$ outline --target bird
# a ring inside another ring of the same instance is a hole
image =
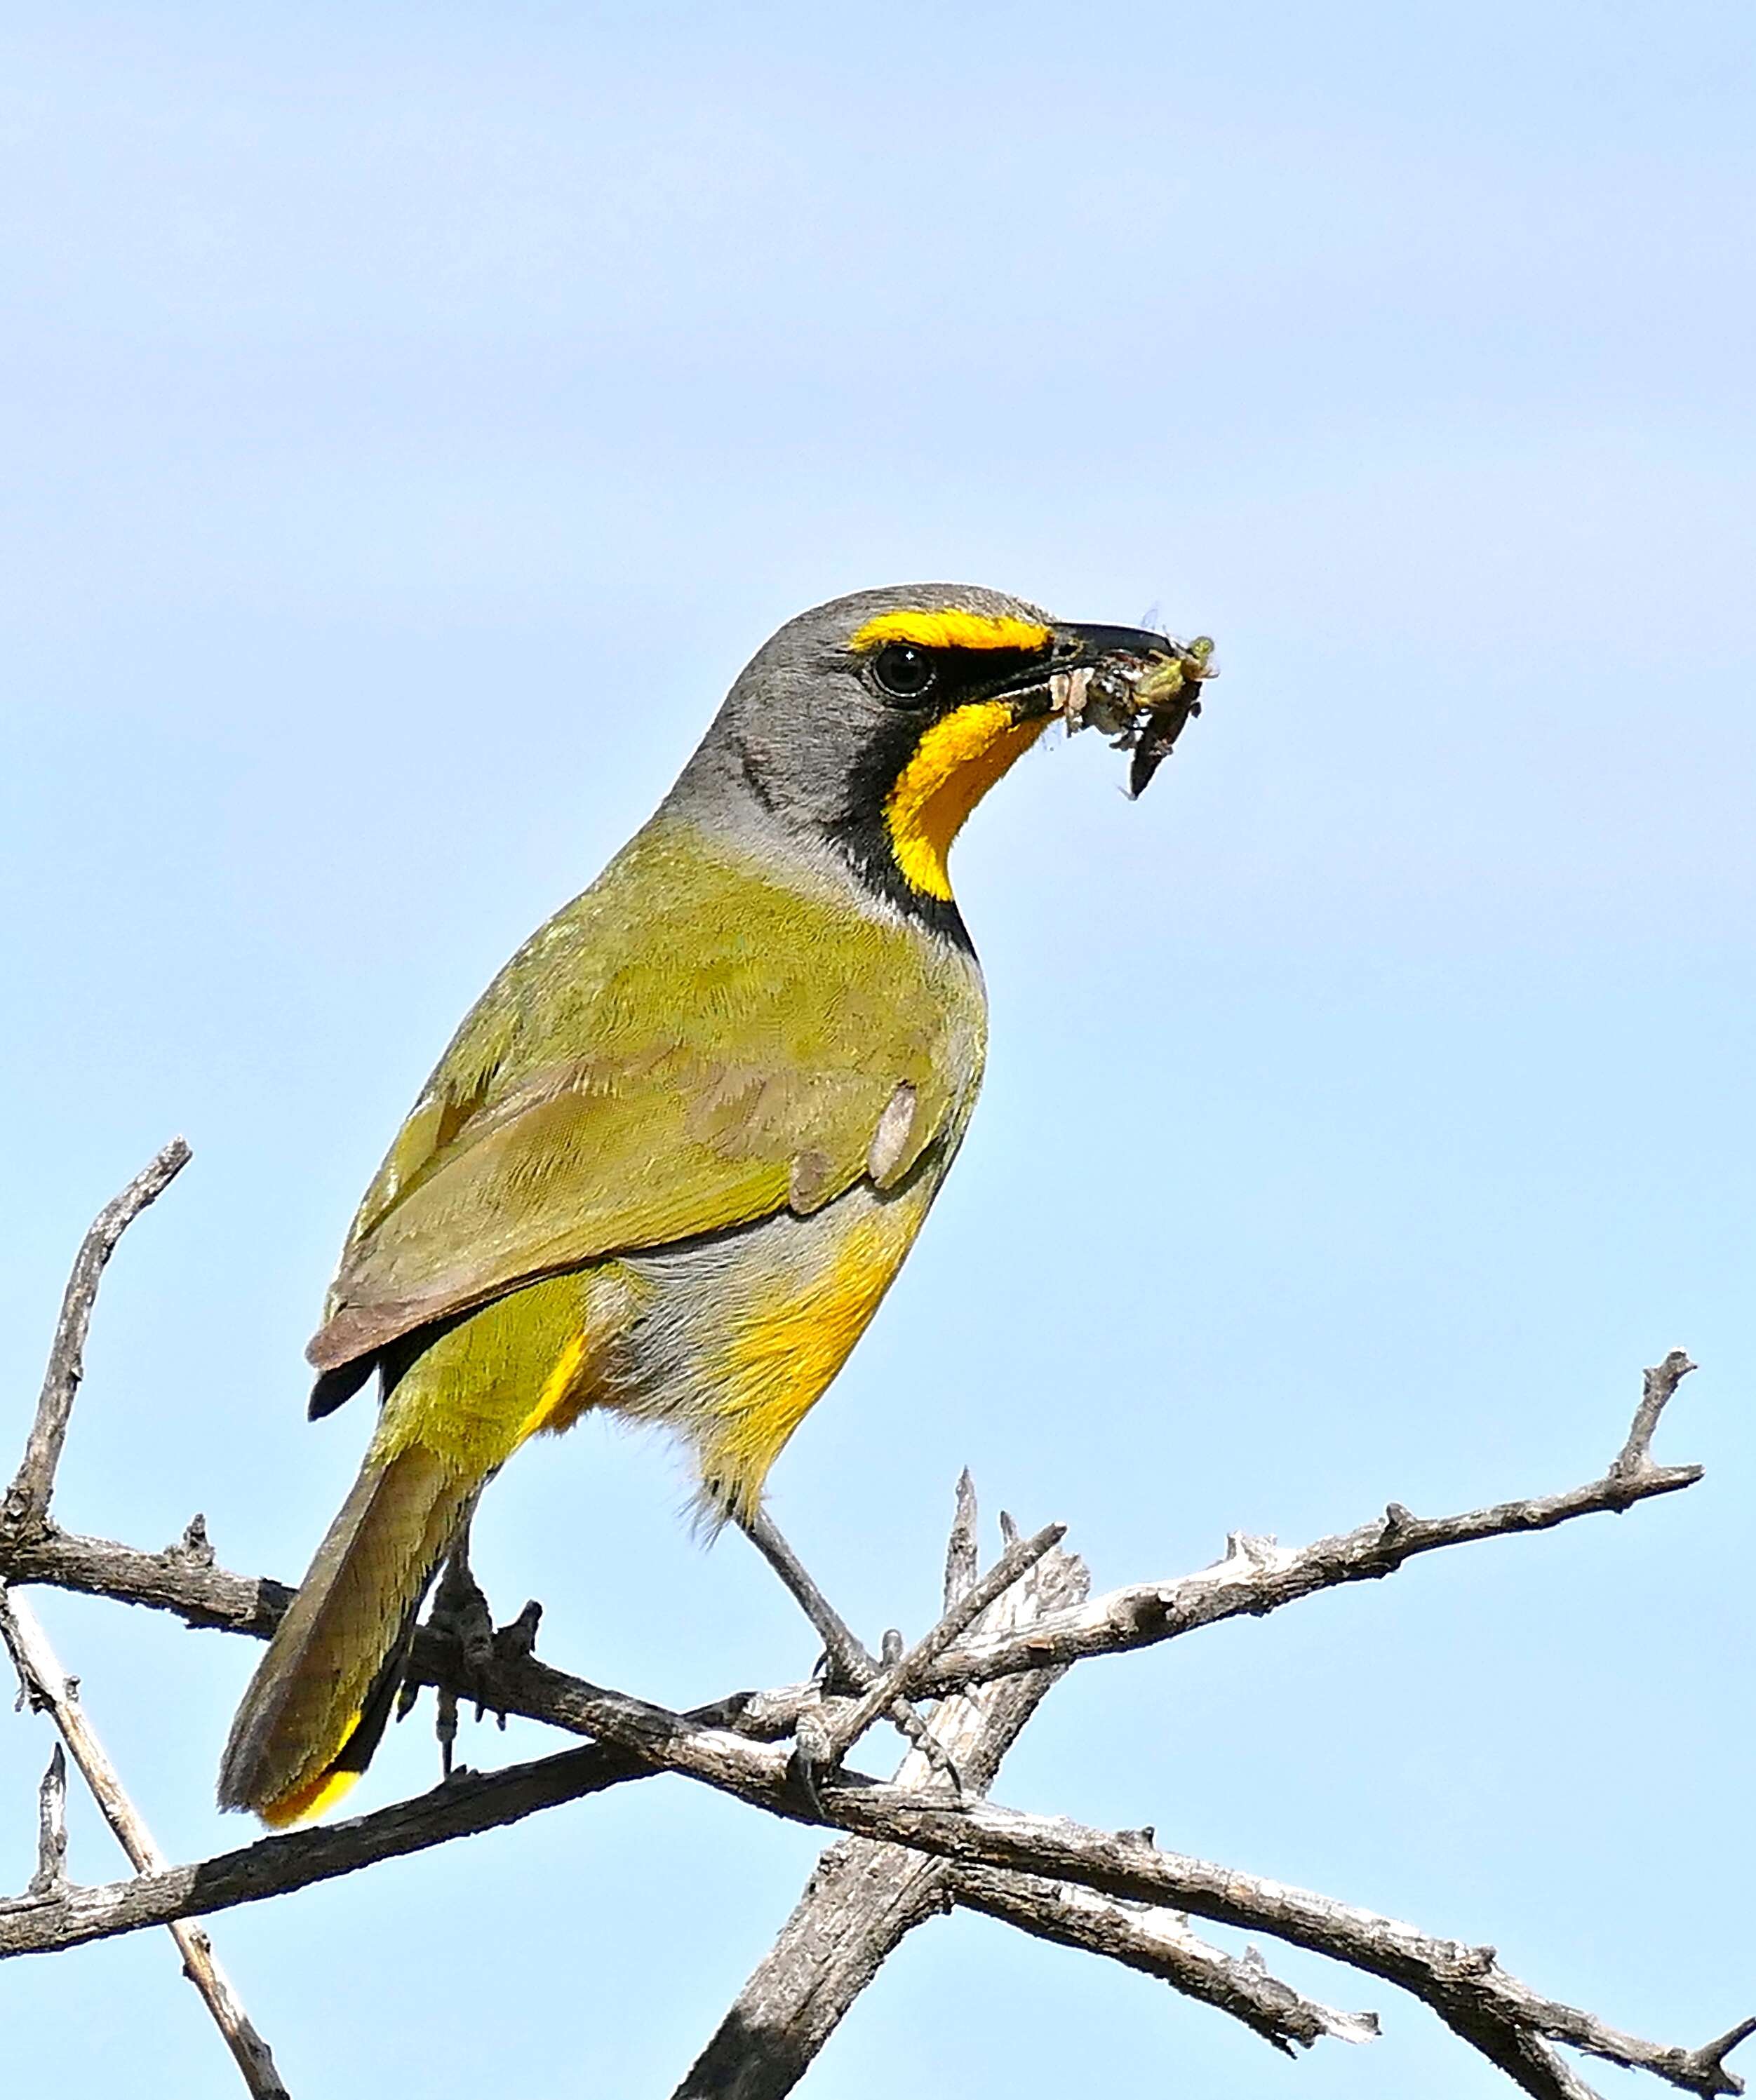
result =
[[[508,963],[463,1021],[364,1196],[311,1347],[312,1418],[331,1413],[377,1374],[381,1409],[360,1472],[244,1693],[222,1760],[218,1800],[278,1829],[321,1814],[360,1777],[386,1725],[422,1599],[487,1485],[522,1445],[598,1409],[676,1432],[690,1454],[708,1520],[754,1518],[773,1462],[844,1364],[898,1273],[963,1140],[984,1070],[986,1004],[982,975],[947,871],[951,845],[973,807],[1054,720],[1069,675],[1166,658],[1166,638],[1140,629],[1062,622],[1019,598],[942,583],[860,592],[810,609],[780,628],[748,662],[659,809],[588,889],[552,917]]]

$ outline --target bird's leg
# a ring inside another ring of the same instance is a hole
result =
[[[794,1597],[823,1643],[827,1689],[851,1688],[855,1692],[867,1691],[880,1674],[880,1665],[840,1617],[765,1510],[759,1507],[751,1516],[738,1516],[737,1522]],[[814,1809],[821,1814],[818,1781],[840,1765],[827,1729],[814,1721],[796,1732],[792,1764],[796,1777]],[[887,1709],[887,1715],[938,1776],[947,1778],[955,1791],[961,1792],[961,1779],[951,1761],[909,1701],[898,1698]],[[886,1660],[901,1654],[900,1635],[886,1635]]]
[[[474,1576],[468,1557],[472,1509],[460,1527],[445,1560],[427,1621],[429,1628],[455,1640],[465,1671],[474,1678],[491,1667],[495,1655],[493,1619],[486,1598]],[[440,1745],[443,1775],[449,1779],[453,1767],[453,1749],[457,1731],[457,1696],[453,1688],[440,1686],[436,1694],[436,1732]],[[478,1704],[477,1719],[482,1718],[482,1708]]]
[[[759,1507],[753,1514],[735,1519],[796,1601],[822,1640],[828,1670],[828,1688],[863,1692],[876,1680],[880,1665],[829,1603],[765,1510]]]
[[[469,1555],[473,1507],[460,1526],[445,1559],[429,1617],[431,1629],[457,1640],[465,1669],[473,1674],[488,1669],[494,1655],[494,1624],[488,1600],[473,1574]]]

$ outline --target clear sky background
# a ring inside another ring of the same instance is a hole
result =
[[[126,1244],[106,1287],[58,1506],[66,1522],[156,1546],[201,1508],[227,1565],[293,1577],[353,1473],[366,1403],[307,1427],[301,1351],[356,1196],[458,1016],[501,960],[647,814],[746,656],[783,617],[846,589],[929,577],[991,583],[1077,616],[1212,633],[1224,676],[1143,804],[1096,738],[1035,754],[973,822],[958,871],[994,1004],[988,1090],[958,1169],[876,1326],[773,1476],[775,1514],[858,1626],[924,1625],[959,1467],[1027,1525],[1065,1519],[1102,1585],[1201,1566],[1237,1527],[1299,1542],[1400,1501],[1427,1513],[1591,1478],[1622,1438],[1643,1366],[1679,1343],[1699,1359],[1659,1445],[1710,1470],[1691,1493],[1079,1671],[1006,1767],[1001,1798],[1117,1826],[1481,1940],[1543,1989],[1666,2040],[1698,2042],[1756,2007],[1749,1756],[1753,1157],[1752,21],[1732,4],[743,7],[74,5],[11,17],[0,84],[3,181],[4,1171],[0,1340],[8,1446],[21,1442],[67,1264],[93,1210],[179,1129],[196,1162]],[[297,2095],[664,2095],[794,1899],[814,1842],[681,1782],[657,1781],[216,1922],[215,1938]],[[1327,2043],[1297,2064],[1146,1981],[961,1917],[914,1936],[812,2074],[818,2100],[957,2091],[1460,2099],[1507,2089],[1409,2001],[1298,1957],[1284,1973],[1388,2024],[1370,2049]],[[672,1455],[595,1425],[521,1457],[486,1505],[477,1561],[503,1617],[538,1595],[551,1661],[678,1703],[802,1674],[810,1637],[742,1541],[691,1542]],[[254,1650],[120,1608],[41,1595],[41,1608],[165,1849],[189,1859],[246,1837],[210,1807],[217,1752]],[[160,1934],[0,1971],[7,2061],[67,2094],[232,2095],[235,2075]],[[46,1724],[0,1714],[0,1887],[28,1878]],[[356,1798],[371,1807],[431,1779],[426,1721],[402,1729]],[[73,1869],[108,1880],[120,1855],[79,1807]],[[535,1753],[538,1730],[470,1738],[474,1762]]]

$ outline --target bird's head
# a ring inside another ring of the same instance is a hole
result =
[[[951,845],[976,803],[1057,717],[1075,728],[1093,721],[1136,748],[1136,792],[1198,703],[1199,681],[1209,674],[1204,644],[1185,646],[1146,629],[1058,621],[1031,603],[980,588],[930,583],[863,592],[810,609],[779,629],[742,672],[677,791],[686,805],[709,793],[746,802],[800,843],[836,849],[864,882],[906,911],[951,926],[956,920],[946,862]]]

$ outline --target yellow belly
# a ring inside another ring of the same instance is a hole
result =
[[[929,1171],[892,1196],[863,1185],[806,1219],[787,1213],[691,1248],[612,1260],[526,1286],[483,1308],[436,1338],[393,1388],[380,1423],[373,1455],[385,1460],[417,1443],[482,1478],[493,1473],[532,1434],[565,1431],[589,1406],[664,1424],[692,1446],[707,1509],[713,1515],[752,1514],[770,1468],[802,1418],[832,1381],[875,1312],[916,1235],[939,1176]]]
[[[704,1487],[720,1509],[743,1517],[754,1513],[767,1473],[800,1422],[832,1381],[876,1312],[918,1231],[926,1203],[905,1198],[890,1204],[864,1203],[845,1224],[830,1220],[832,1236],[823,1264],[801,1274],[790,1265],[765,1282],[752,1277],[748,1295],[730,1314],[710,1379],[717,1388],[695,1433]]]

